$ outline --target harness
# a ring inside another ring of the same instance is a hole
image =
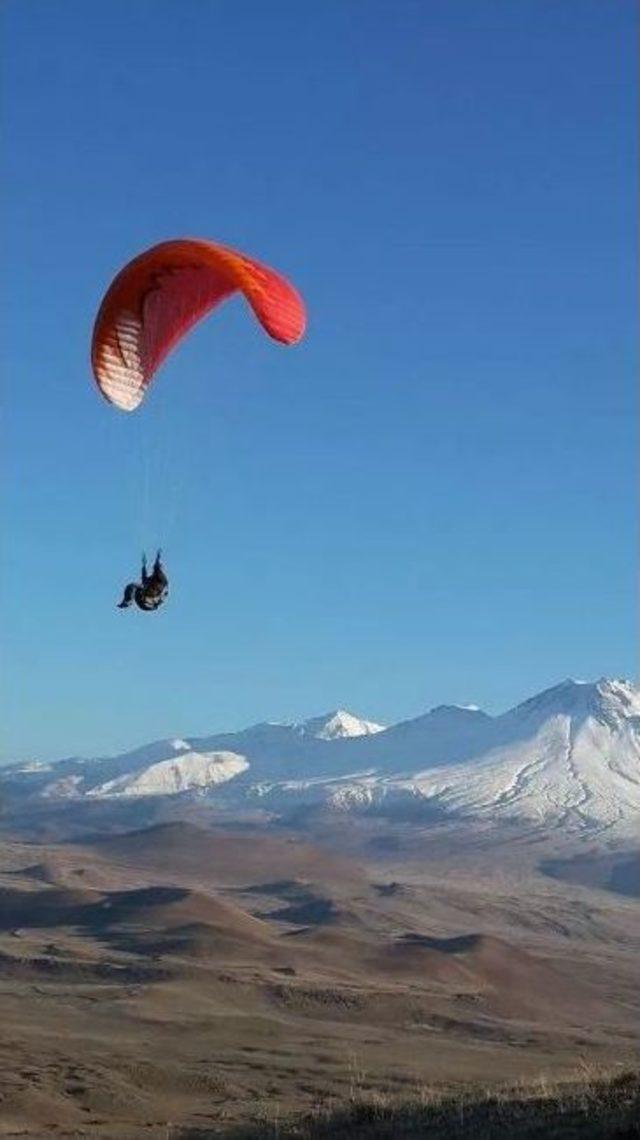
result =
[[[145,611],[152,611],[158,608],[166,599],[168,595],[168,585],[164,585],[159,588],[150,589],[147,587],[137,587],[135,595],[135,601],[139,608]]]

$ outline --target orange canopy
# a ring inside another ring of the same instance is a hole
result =
[[[103,299],[94,325],[91,354],[93,372],[99,388],[108,401],[124,411],[132,411],[140,404],[156,370],[174,346],[194,324],[227,297],[239,290],[243,293],[265,331],[274,339],[285,344],[293,344],[303,336],[306,320],[304,304],[292,286],[273,270],[229,248],[204,240],[179,239],[156,245],[129,262],[115,277]]]

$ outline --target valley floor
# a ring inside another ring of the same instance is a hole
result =
[[[472,1089],[491,1089],[509,1083],[575,1079],[576,1067],[619,1075],[621,1113],[637,1086],[622,1075],[637,1064],[639,903],[579,885],[558,883],[523,867],[507,874],[503,851],[491,870],[487,851],[472,864],[438,864],[436,856],[394,856],[393,865],[308,844],[291,835],[242,834],[175,823],[84,844],[5,842],[0,849],[0,1137],[100,1137],[110,1140],[220,1136],[378,1137],[419,1135],[429,1121],[429,1135],[507,1136],[507,1132],[442,1131],[450,1117],[473,1123],[492,1111],[484,1091],[477,1102]],[[534,1131],[555,1110],[549,1096],[525,1094],[518,1136],[572,1136],[573,1132]],[[589,1098],[584,1089],[562,1109],[567,1129]],[[505,1098],[495,1100],[495,1119],[503,1122]],[[453,1099],[438,1100],[433,1088],[449,1090]]]

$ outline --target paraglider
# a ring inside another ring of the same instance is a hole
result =
[[[135,410],[141,402],[156,370],[172,349],[200,319],[233,293],[242,292],[263,328],[274,339],[286,345],[295,344],[304,334],[306,319],[303,302],[292,286],[273,270],[232,249],[204,240],[179,239],[156,245],[129,262],[113,280],[101,304],[94,327],[91,354],[93,371],[99,389],[108,402],[127,412]]]
[[[178,239],[157,244],[130,261],[115,277],[102,300],[94,325],[91,350],[92,373],[102,396],[121,411],[132,412],[140,405],[157,370],[174,347],[198,321],[235,292],[242,293],[268,336],[283,344],[292,345],[302,338],[306,322],[305,305],[291,284],[272,269],[231,248],[201,239]],[[142,610],[156,610],[167,597],[168,585],[158,556],[150,576],[143,561],[142,582],[128,584],[119,608],[128,608],[134,601]]]
[[[168,597],[168,580],[161,562],[161,551],[158,549],[151,574],[147,573],[146,555],[144,553],[142,558],[141,581],[127,584],[124,590],[123,597],[117,607],[122,609],[129,608],[134,601],[141,610],[149,612],[158,609]]]

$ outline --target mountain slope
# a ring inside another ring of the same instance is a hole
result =
[[[190,750],[177,757],[160,761],[133,773],[128,773],[90,788],[86,794],[93,797],[138,796],[171,795],[192,790],[213,787],[232,779],[250,767],[245,758],[230,752],[212,752],[203,754]]]
[[[376,810],[391,814],[419,814],[421,806],[460,816],[501,821],[526,821],[590,832],[632,832],[640,820],[640,692],[625,682],[603,680],[592,685],[568,680],[497,718],[474,719],[469,732],[456,722],[452,732],[443,733],[441,758],[434,763],[433,714],[384,733],[382,764],[371,772],[354,779],[291,782],[262,792],[284,804],[285,798],[329,804],[335,808]],[[389,759],[395,753],[406,770],[390,776],[383,773],[393,767]]]

